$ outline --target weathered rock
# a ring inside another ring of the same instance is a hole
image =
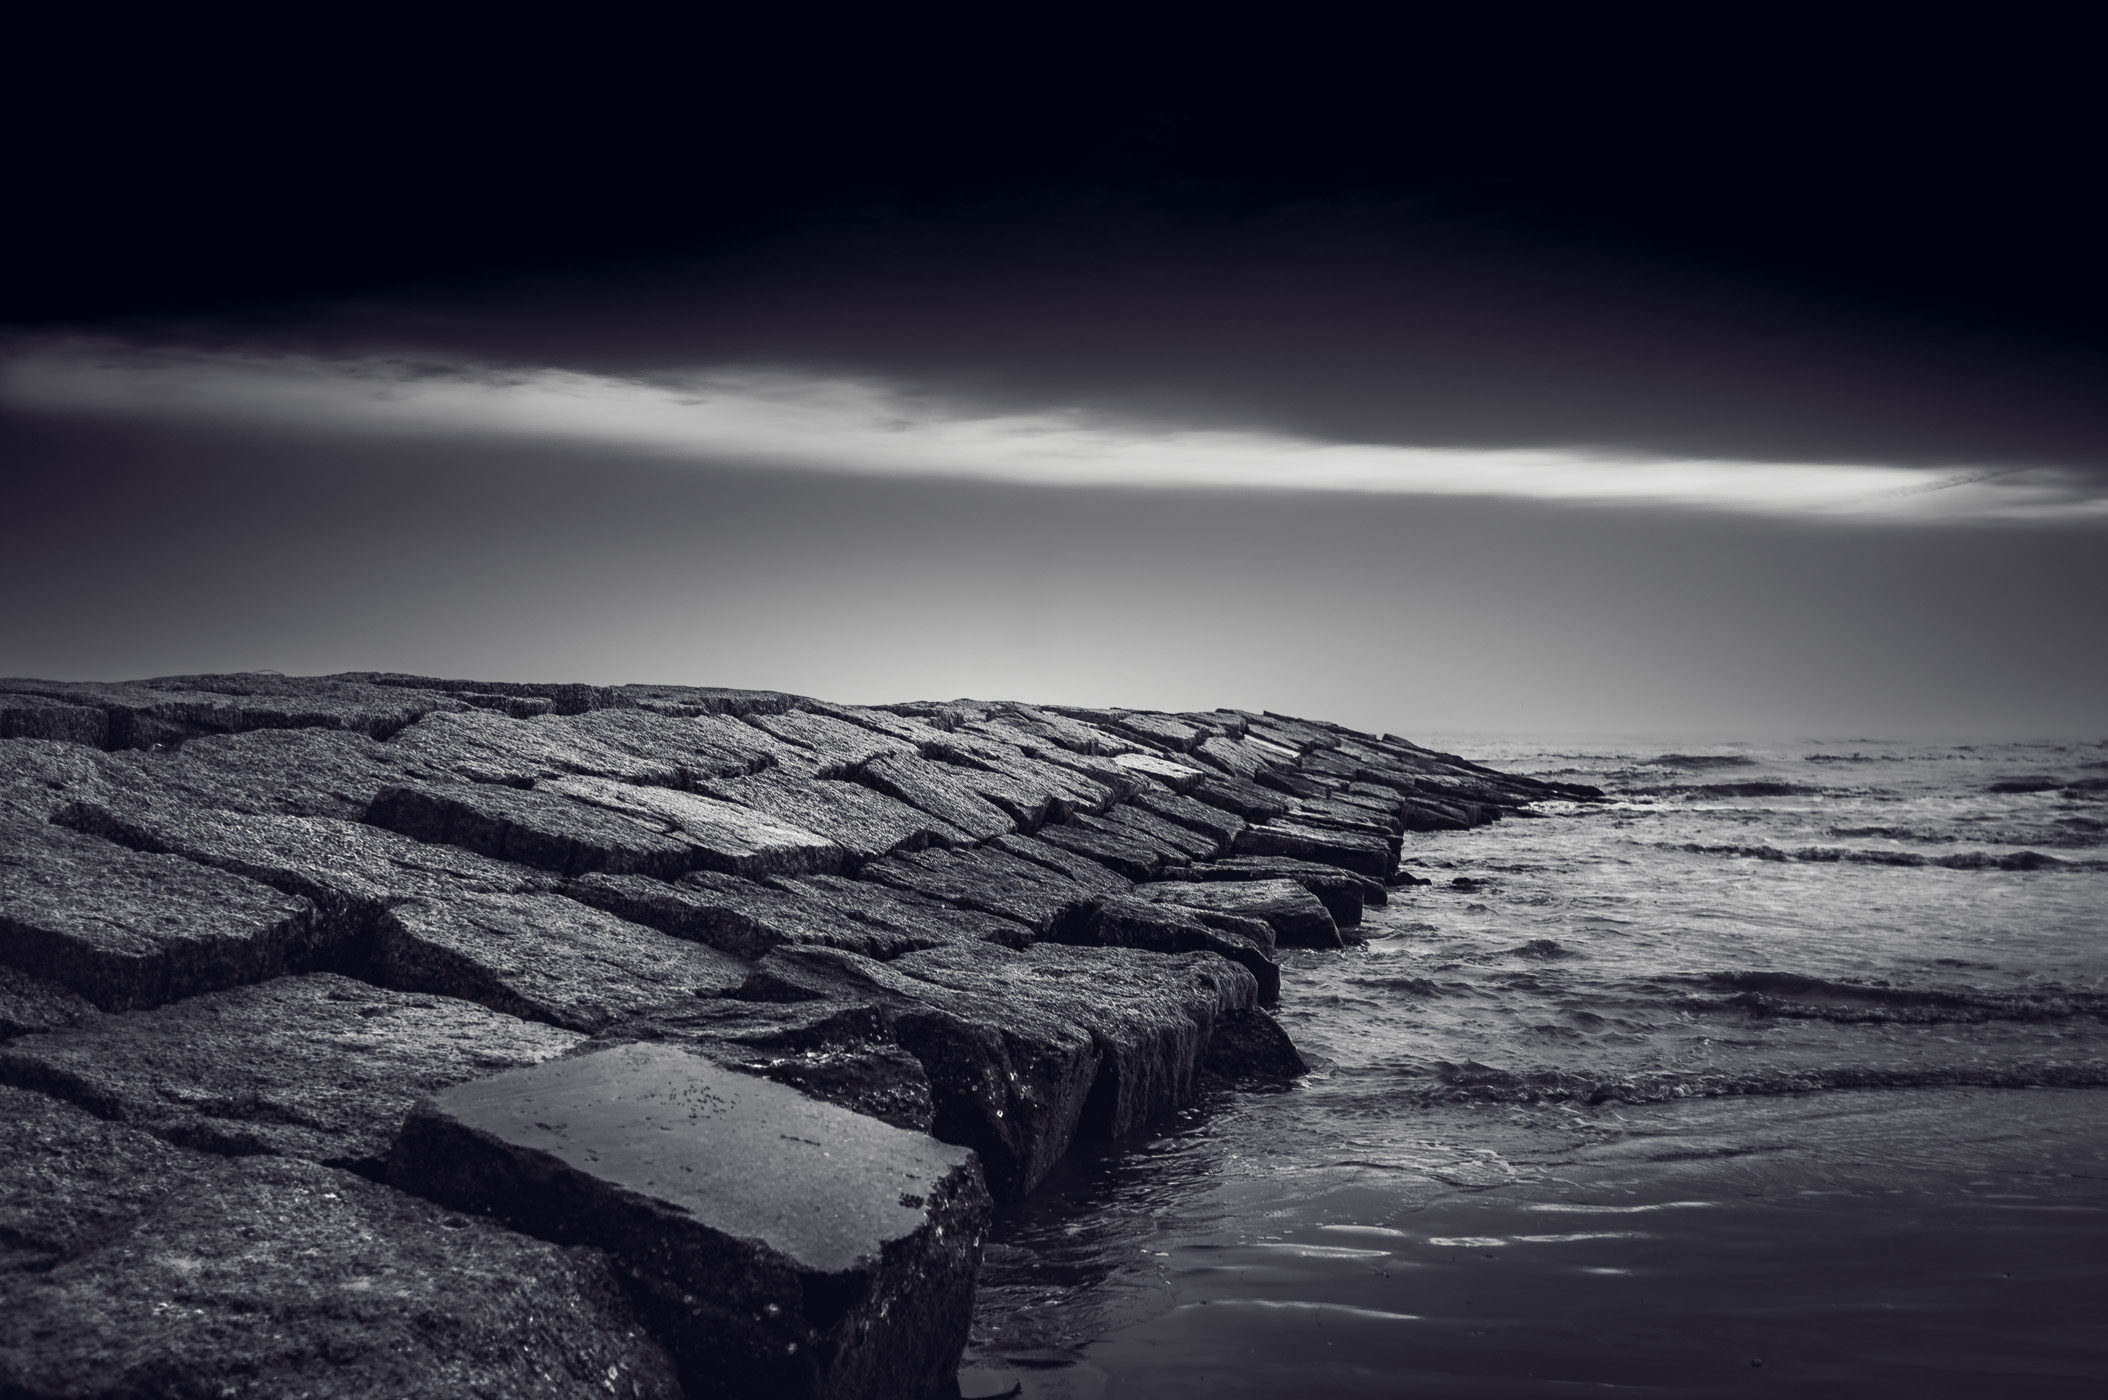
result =
[[[1338,748],[1344,736],[1336,728],[1269,712],[1255,714],[1248,711],[1240,711],[1247,721],[1248,737],[1276,744],[1294,754],[1307,755],[1319,750]]]
[[[1113,826],[1124,827],[1150,842],[1161,850],[1169,851],[1186,860],[1212,860],[1229,849],[1229,842],[1222,837],[1208,834],[1170,820],[1140,805],[1139,799],[1147,794],[1137,794],[1137,802],[1114,807],[1103,819]]]
[[[1210,778],[1195,787],[1191,795],[1194,799],[1240,817],[1249,822],[1264,822],[1284,815],[1292,805],[1292,800],[1283,794],[1243,778]]]
[[[1249,1011],[1226,1015],[1217,1020],[1203,1064],[1205,1074],[1241,1086],[1284,1084],[1308,1072],[1309,1067],[1280,1025],[1262,1009],[1254,1008]]]
[[[54,982],[32,976],[8,965],[0,964],[0,1041],[35,1032],[64,1029],[82,1024],[96,1015],[96,1008],[85,999]]]
[[[1318,898],[1339,928],[1354,927],[1361,922],[1363,905],[1385,905],[1388,893],[1381,882],[1328,865],[1285,857],[1231,856],[1214,863],[1167,872],[1166,879],[1206,882],[1290,879]]]
[[[669,769],[674,774],[674,786],[691,787],[709,779],[752,774],[782,764],[803,767],[806,761],[801,752],[751,725],[724,715],[676,715],[635,708],[608,708],[539,723],[548,734],[595,742]]]
[[[1062,824],[1042,828],[1036,835],[1037,839],[1095,860],[1123,876],[1138,881],[1153,879],[1168,865],[1185,865],[1191,858],[1142,834],[1081,812]]]
[[[388,906],[405,899],[469,893],[526,893],[553,889],[558,879],[535,868],[494,860],[456,847],[424,843],[375,826],[332,818],[249,814],[188,807],[149,798],[120,806],[77,802],[53,815],[57,822],[140,851],[173,855],[240,875],[310,901],[315,905],[321,964],[357,968],[369,957],[375,921]]]
[[[1397,855],[1386,838],[1380,835],[1292,824],[1285,820],[1249,828],[1237,838],[1236,850],[1239,855],[1283,856],[1336,866],[1380,882],[1397,866]]]
[[[786,946],[763,960],[741,996],[750,1000],[860,1005],[878,1008],[890,1035],[922,1063],[932,1091],[934,1135],[977,1152],[989,1188],[1000,1199],[1015,1199],[1035,1188],[1074,1141],[1101,1069],[1102,1052],[1089,1030],[1033,1002],[1004,1001],[1001,984],[965,991],[924,981],[899,968],[835,949]],[[984,944],[966,957],[983,965],[1007,955]]]
[[[172,856],[144,854],[62,827],[13,819],[0,826],[0,962],[71,989],[107,1011],[154,1006],[176,998],[260,980],[317,964],[321,959],[313,905],[255,882]]]
[[[1161,953],[1212,952],[1244,967],[1256,980],[1260,1002],[1271,1005],[1279,1000],[1280,970],[1271,953],[1276,942],[1272,928],[1262,920],[1220,910],[1191,907],[1123,895],[1107,898],[1097,905],[1089,919],[1074,927],[1067,942],[1096,946],[1144,949]]]
[[[81,744],[100,749],[107,745],[109,726],[108,714],[99,707],[70,703],[41,696],[0,693],[0,739],[25,738]]]
[[[1305,825],[1318,825],[1370,832],[1388,837],[1401,833],[1405,826],[1398,814],[1400,802],[1378,803],[1355,796],[1350,789],[1341,789],[1324,799],[1305,799],[1297,802],[1286,816],[1290,822]]]
[[[599,1245],[610,1253],[675,1347],[690,1392],[874,1398],[938,1393],[954,1373],[965,1340],[988,1201],[971,1154],[664,1045],[628,1044],[448,1089],[413,1114],[391,1166],[391,1178],[457,1208],[488,1213],[547,1239]]]
[[[668,836],[690,847],[689,866],[747,877],[839,870],[852,860],[852,853],[823,833],[717,796],[589,778],[546,780],[535,790],[564,796],[665,829]]]
[[[778,1003],[723,999],[696,999],[613,1024],[570,1053],[588,1053],[608,1045],[638,1042],[673,1044],[736,1070],[787,1085],[816,1098],[914,1132],[930,1132],[935,1118],[929,1079],[920,1061],[898,1044],[878,1007],[866,1004],[817,1001]]]
[[[1219,735],[1211,735],[1200,743],[1193,752],[1196,758],[1211,763],[1232,777],[1248,780],[1272,761],[1267,751],[1240,739]],[[1238,717],[1239,724],[1247,723]]]
[[[627,921],[557,894],[522,894],[411,900],[392,907],[379,919],[371,976],[379,983],[402,990],[458,997],[516,1016],[589,1032],[660,1005],[696,995],[715,995],[739,986],[747,974],[747,964],[714,948]]]
[[[1148,711],[1061,706],[1048,709],[1105,730],[1109,730],[1148,745],[1189,753],[1213,731],[1166,714]]]
[[[1144,789],[1131,800],[1132,807],[1213,839],[1216,854],[1229,850],[1237,837],[1248,825],[1244,819],[1220,807],[1195,798],[1164,791],[1153,791]]]
[[[698,718],[745,717],[783,713],[801,701],[799,697],[776,691],[720,687],[653,684],[628,684],[610,688],[611,705],[634,707],[666,715]]]
[[[461,702],[445,695],[376,686],[337,677],[290,677],[258,673],[166,677],[132,683],[56,682],[0,679],[0,691],[39,696],[72,705],[98,708],[106,714],[106,746],[113,748],[141,748],[178,744],[197,737],[254,730],[311,728],[345,730],[384,738],[434,710],[462,708]]]
[[[977,794],[1008,812],[1026,832],[1078,812],[1101,812],[1111,805],[1133,784],[1107,760],[1083,759],[1065,750],[1050,749],[1038,751],[1062,755],[1053,762],[988,733],[980,726],[972,726],[928,747],[928,756],[960,767],[959,780]],[[1103,775],[1084,771],[1077,764],[1109,769],[1123,780],[1118,786],[1101,780]]]
[[[1263,921],[1281,946],[1335,948],[1343,946],[1336,922],[1323,903],[1302,885],[1288,878],[1248,881],[1174,881],[1138,886],[1133,895],[1139,899],[1237,915]]]
[[[1019,921],[977,909],[963,908],[877,882],[820,875],[794,879],[774,878],[771,885],[804,901],[876,928],[894,930],[916,938],[919,947],[936,947],[955,942],[988,942],[1016,950],[1030,946],[1034,936],[1032,929]]]
[[[589,725],[580,723],[588,717],[523,722],[481,710],[468,711],[431,715],[395,735],[387,746],[404,760],[472,782],[526,788],[543,779],[580,775],[596,776],[627,782],[679,785],[684,769],[674,756],[646,757],[625,746],[609,743]],[[648,716],[664,725],[678,725],[680,721]]]
[[[990,844],[995,848],[1039,865],[1064,876],[1096,894],[1121,893],[1132,887],[1133,881],[1090,858],[1026,835],[1014,835],[1000,838]]]
[[[14,819],[41,822],[71,802],[106,797],[112,790],[112,772],[120,766],[120,758],[69,742],[34,739],[0,739],[0,820]]]
[[[674,1400],[680,1393],[668,1356],[641,1328],[598,1252],[562,1249],[460,1216],[344,1172],[285,1158],[225,1159],[189,1152],[38,1095],[0,1088],[0,1322],[0,1394],[53,1400],[113,1396],[217,1396],[256,1400],[298,1395],[330,1400],[409,1394],[501,1396],[537,1400]]]
[[[889,958],[943,941],[941,935],[870,923],[774,886],[714,872],[696,872],[670,883],[637,876],[588,875],[565,885],[565,892],[579,901],[622,918],[680,938],[692,940],[740,958],[755,959],[780,945],[809,943],[845,948],[874,958]]]
[[[755,728],[809,753],[813,776],[839,778],[877,757],[889,755],[915,756],[918,751],[914,745],[871,728],[825,714],[796,709],[775,716],[754,716],[749,722]]]
[[[1064,875],[1004,850],[985,847],[958,851],[927,851],[897,855],[865,866],[860,877],[967,909],[985,911],[1022,923],[1042,937],[1087,907],[1096,892]]]
[[[1161,757],[1151,753],[1129,753],[1116,756],[1112,762],[1134,773],[1153,780],[1181,794],[1190,793],[1213,775],[1207,769]]]
[[[185,1146],[232,1155],[272,1153],[370,1172],[378,1168],[413,1102],[449,1084],[554,1057],[583,1038],[576,1033],[501,1015],[461,1001],[388,991],[333,974],[316,974],[208,994],[149,1011],[94,1018],[76,1028],[22,1038],[0,1047],[0,1082],[50,1093],[104,1117]]]
[[[703,790],[716,797],[743,805],[776,821],[813,831],[836,843],[860,861],[929,846],[971,845],[973,838],[950,824],[877,791],[852,782],[824,779],[796,780],[771,772],[747,778],[719,780],[703,784]]]
[[[499,785],[462,783],[446,786],[392,786],[379,792],[364,816],[369,823],[426,842],[452,845],[497,859],[522,863],[568,876],[597,871],[677,876],[697,864],[697,844],[668,834],[664,826],[572,798],[564,789],[521,791]]]
[[[965,834],[973,841],[983,841],[1018,830],[1017,818],[979,793],[962,768],[927,759],[911,752],[882,755],[863,764],[856,774],[857,781],[934,817]]]
[[[365,735],[321,729],[265,730],[193,740],[178,750],[113,756],[109,782],[114,793],[127,799],[150,796],[188,806],[256,814],[283,814],[359,819],[381,789],[405,782],[451,782],[453,776]]]

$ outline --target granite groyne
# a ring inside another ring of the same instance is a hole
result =
[[[854,707],[774,692],[688,687],[500,684],[381,674],[295,677],[182,676],[127,684],[0,682],[0,1396],[931,1396],[952,1393],[991,1206],[1030,1193],[1076,1141],[1139,1135],[1214,1084],[1278,1086],[1304,1067],[1267,1008],[1281,995],[1277,947],[1344,948],[1364,909],[1400,883],[1410,834],[1475,827],[1544,799],[1595,794],[1504,775],[1400,740],[1272,714],[1155,712],[961,701]]]

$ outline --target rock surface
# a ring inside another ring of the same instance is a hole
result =
[[[344,1172],[282,1158],[224,1159],[173,1147],[133,1128],[103,1122],[41,1095],[0,1087],[0,1391],[24,1397],[215,1396],[268,1400],[289,1396],[361,1398],[412,1394],[483,1395],[555,1400],[674,1400],[681,1394],[666,1350],[642,1329],[601,1255],[561,1248],[464,1217]]]
[[[458,1086],[419,1106],[398,1145],[390,1177],[454,1208],[488,1214],[543,1238],[606,1248],[674,1346],[687,1386],[697,1393],[847,1397],[934,1396],[952,1378],[963,1346],[989,1201],[971,1154],[721,1066],[674,1046],[634,1043]]]

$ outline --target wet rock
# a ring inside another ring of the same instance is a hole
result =
[[[0,1041],[35,1032],[64,1029],[79,1025],[95,1016],[97,1010],[85,999],[54,982],[32,976],[8,965],[0,964]]]
[[[1386,888],[1381,882],[1328,865],[1284,857],[1231,856],[1211,864],[1194,866],[1167,874],[1167,879],[1190,880],[1203,882],[1290,879],[1319,899],[1339,927],[1354,927],[1360,923],[1364,905],[1382,906],[1387,900]]]
[[[815,832],[839,845],[859,861],[875,859],[898,851],[915,851],[931,846],[971,845],[973,838],[950,824],[873,789],[850,782],[823,779],[793,780],[772,772],[743,779],[718,780],[705,784],[703,790],[715,797],[740,804],[778,822]]]
[[[94,1018],[72,1029],[25,1037],[0,1047],[0,1082],[53,1094],[94,1113],[188,1147],[232,1155],[274,1153],[372,1173],[385,1156],[404,1117],[418,1099],[450,1084],[554,1057],[582,1039],[580,1035],[453,1000],[388,991],[333,974],[316,974],[208,994],[149,1011]]]
[[[637,1042],[673,1044],[724,1066],[795,1088],[809,1096],[914,1132],[930,1132],[935,1119],[930,1083],[920,1061],[896,1042],[879,1009],[871,1005],[822,1001],[776,1003],[723,999],[696,999],[613,1024],[571,1053],[587,1053],[609,1045]]]
[[[1202,800],[1165,791],[1145,790],[1136,794],[1131,803],[1132,807],[1213,839],[1216,849],[1208,858],[1228,850],[1247,825],[1245,820],[1225,809]]]
[[[165,677],[133,683],[56,682],[0,679],[0,691],[37,696],[70,705],[100,709],[106,716],[105,744],[112,749],[176,745],[197,737],[264,729],[337,729],[385,738],[434,710],[465,708],[450,696],[373,685],[334,677],[288,677],[262,673]]]
[[[1281,946],[1337,949],[1343,945],[1336,922],[1324,904],[1304,886],[1285,877],[1265,880],[1202,882],[1174,881],[1136,887],[1135,898],[1242,916],[1263,921]]]
[[[379,921],[371,976],[385,986],[460,998],[515,1016],[588,1032],[662,1004],[697,995],[714,995],[738,986],[747,975],[746,963],[711,947],[621,919],[558,894],[474,895],[409,901],[390,908]]]
[[[568,883],[564,891],[572,898],[626,920],[745,959],[759,958],[779,945],[808,943],[845,948],[883,960],[941,941],[941,936],[905,931],[895,926],[874,924],[767,884],[711,872],[696,872],[672,883],[636,876],[589,875]]]
[[[989,1189],[1000,1199],[1016,1199],[1036,1187],[1074,1140],[1102,1063],[1099,1048],[1087,1030],[1034,1004],[1006,1004],[998,997],[935,986],[897,968],[836,949],[781,948],[762,961],[740,997],[761,1002],[816,1002],[877,1008],[889,1035],[922,1063],[931,1088],[934,1136],[977,1152]],[[992,949],[981,960],[1003,955]]]
[[[984,847],[957,851],[928,851],[898,855],[864,866],[861,878],[967,909],[984,911],[1021,923],[1043,937],[1088,906],[1096,892],[1051,869],[1001,849]]]
[[[966,834],[973,842],[985,841],[1017,830],[1018,818],[976,791],[965,770],[911,753],[882,755],[865,763],[855,775],[858,782],[913,807]]]
[[[1139,881],[1153,879],[1168,865],[1185,865],[1191,858],[1141,833],[1080,813],[1061,825],[1042,828],[1036,835],[1037,840],[1087,857],[1128,878]]]
[[[596,871],[676,876],[697,865],[699,847],[692,834],[668,835],[663,822],[655,824],[567,796],[567,789],[523,791],[489,784],[459,784],[442,787],[402,785],[382,789],[364,815],[368,823],[425,842],[453,845],[500,860],[514,861],[569,876]],[[753,854],[755,842],[728,838],[722,844],[743,855]]]
[[[423,1394],[506,1396],[534,1400],[674,1400],[680,1393],[668,1356],[642,1329],[600,1254],[563,1249],[463,1217],[344,1172],[284,1158],[225,1159],[189,1152],[35,1094],[0,1088],[0,1301],[0,1393],[24,1397],[223,1396],[237,1400]]]
[[[1281,970],[1271,954],[1276,942],[1272,928],[1261,920],[1226,911],[1186,906],[1122,895],[1101,900],[1088,919],[1074,927],[1067,941],[1092,946],[1143,949],[1162,953],[1211,952],[1238,964],[1254,976],[1261,1004],[1278,1002]]]
[[[1213,860],[1229,848],[1229,841],[1220,836],[1207,834],[1163,817],[1141,805],[1141,799],[1148,794],[1138,794],[1136,802],[1112,808],[1103,820],[1114,826],[1124,827],[1166,853],[1167,862],[1174,857],[1189,861]]]
[[[535,791],[567,797],[665,829],[668,836],[689,846],[688,866],[754,878],[768,875],[839,871],[852,861],[852,853],[822,833],[722,797],[658,787],[624,784],[590,777],[544,781]]]
[[[107,746],[109,726],[107,713],[99,707],[70,703],[41,696],[0,693],[0,739],[25,738],[81,744],[99,749]]]
[[[1290,809],[1292,802],[1286,795],[1242,778],[1210,778],[1197,785],[1191,795],[1196,800],[1234,814],[1248,822],[1264,822],[1283,815]]]
[[[547,1239],[605,1247],[676,1350],[684,1380],[691,1392],[856,1397],[933,1395],[952,1380],[965,1339],[989,1202],[970,1153],[813,1099],[668,1045],[622,1045],[445,1090],[413,1113],[391,1167],[391,1178],[456,1208],[487,1213]]]
[[[1251,827],[1237,838],[1236,850],[1239,855],[1282,856],[1335,866],[1380,882],[1397,866],[1397,856],[1387,839],[1378,835],[1292,824],[1285,819],[1267,825]]]
[[[1225,1015],[1216,1022],[1203,1065],[1205,1074],[1241,1086],[1284,1084],[1308,1072],[1309,1067],[1286,1033],[1270,1015],[1256,1007],[1250,1011]]]
[[[16,819],[0,826],[0,961],[36,977],[63,985],[107,1011],[154,1006],[173,999],[252,982],[316,964],[321,957],[313,905],[255,882],[172,856],[144,854],[62,827]]]
[[[1026,835],[1001,837],[991,844],[994,848],[1029,861],[1066,877],[1094,894],[1122,893],[1133,885],[1132,881],[1090,858]]]

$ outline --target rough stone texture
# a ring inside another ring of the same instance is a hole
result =
[[[1015,835],[996,839],[992,844],[995,848],[1042,866],[1067,877],[1093,893],[1102,894],[1121,893],[1132,887],[1133,881],[1090,858],[1026,835]]]
[[[71,989],[107,1011],[154,1006],[175,998],[253,982],[317,963],[319,953],[313,905],[250,880],[175,857],[134,852],[107,840],[53,825],[13,819],[0,824],[0,962]]]
[[[819,1099],[912,1131],[929,1133],[935,1121],[930,1082],[920,1061],[898,1044],[879,1009],[868,1004],[820,1001],[777,1003],[724,999],[696,999],[613,1024],[570,1053],[588,1053],[608,1045],[635,1042],[671,1043],[730,1068],[785,1084]]]
[[[1194,799],[1240,817],[1248,822],[1265,822],[1284,815],[1293,804],[1283,794],[1243,778],[1210,778],[1197,785],[1191,794]]]
[[[1096,892],[1054,870],[1008,852],[987,847],[960,851],[925,851],[894,856],[865,866],[860,877],[967,909],[983,911],[1016,921],[1042,937],[1087,907]]]
[[[110,788],[128,798],[151,796],[193,807],[257,814],[286,814],[358,819],[382,788],[408,781],[450,782],[452,777],[365,735],[318,729],[265,730],[193,740],[177,750],[112,756]]]
[[[1128,828],[1080,813],[1061,825],[1044,827],[1036,835],[1040,841],[1087,857],[1136,882],[1154,879],[1168,865],[1189,864],[1189,856]]]
[[[1338,948],[1343,945],[1335,920],[1322,902],[1301,884],[1283,878],[1266,880],[1205,882],[1175,881],[1137,887],[1133,894],[1139,899],[1237,915],[1265,921],[1280,946]]]
[[[607,1248],[674,1346],[689,1390],[784,1396],[888,1397],[938,1394],[954,1374],[965,1339],[989,1200],[971,1154],[664,1045],[635,1042],[442,1091],[412,1115],[391,1165],[391,1178],[454,1207],[488,1213],[545,1238]]]
[[[916,755],[915,745],[872,728],[825,714],[794,709],[779,715],[754,717],[749,721],[754,727],[779,740],[808,751],[814,776],[838,778],[876,758],[887,755]]]
[[[0,821],[10,818],[40,822],[62,807],[76,801],[107,796],[111,791],[111,771],[119,765],[115,757],[68,742],[21,738],[0,740]]]
[[[1245,968],[1255,978],[1261,1003],[1278,1002],[1281,970],[1273,958],[1274,932],[1264,921],[1221,910],[1194,908],[1118,895],[1100,902],[1089,919],[1073,931],[1070,942],[1108,947],[1147,949],[1167,953],[1198,951],[1213,952]]]
[[[1177,793],[1190,793],[1211,776],[1206,769],[1147,753],[1129,753],[1116,756],[1112,761],[1122,767],[1156,781]]]
[[[521,791],[497,785],[461,784],[447,787],[395,786],[379,792],[365,815],[367,822],[421,841],[453,845],[500,860],[515,861],[569,876],[598,870],[676,876],[695,865],[697,846],[667,834],[665,828],[571,798],[562,791]]]
[[[632,923],[558,894],[476,895],[408,901],[390,908],[379,921],[371,977],[384,986],[461,998],[516,1016],[589,1032],[659,1005],[698,995],[714,995],[740,985],[747,973],[746,964],[714,948]]]
[[[1230,841],[1223,836],[1205,833],[1162,816],[1140,805],[1141,793],[1135,803],[1113,808],[1104,818],[1108,823],[1123,827],[1148,840],[1160,849],[1170,851],[1187,860],[1211,861],[1229,849]]]
[[[543,779],[575,775],[601,776],[627,782],[679,783],[683,767],[671,757],[645,757],[628,746],[617,746],[578,721],[540,720],[525,723],[481,710],[432,715],[392,737],[388,747],[407,761],[469,781],[525,788]],[[669,725],[680,722],[651,716]]]
[[[839,845],[858,860],[871,860],[894,852],[919,850],[931,846],[971,845],[973,839],[958,828],[873,789],[852,782],[824,779],[795,780],[773,772],[746,778],[715,781],[703,786],[714,797],[741,804],[776,821],[814,831]]]
[[[1112,731],[1149,746],[1165,748],[1178,752],[1191,752],[1209,733],[1209,729],[1170,715],[1146,711],[1061,706],[1048,708],[1073,719],[1086,722],[1099,729]]]
[[[209,1396],[243,1400],[358,1400],[385,1395],[505,1396],[533,1400],[677,1400],[680,1392],[665,1350],[644,1334],[601,1255],[526,1238],[347,1174],[302,1161],[274,1158],[223,1159],[190,1152],[38,1095],[0,1087],[0,1394],[50,1400]]]
[[[852,858],[851,853],[828,836],[717,796],[589,778],[545,781],[536,790],[561,795],[665,829],[670,837],[689,846],[688,866],[742,876],[841,870]],[[666,875],[665,871],[650,868],[642,873]]]
[[[985,841],[1017,830],[1017,817],[980,794],[958,766],[925,759],[911,752],[879,756],[864,764],[856,773],[857,781],[943,821],[975,841]]]
[[[1195,757],[1213,764],[1232,777],[1248,780],[1271,763],[1267,752],[1256,745],[1223,735],[1210,735],[1192,751]],[[1238,716],[1238,724],[1243,725],[1249,723]]]
[[[988,725],[1012,731],[1019,736],[1018,742],[1049,744],[1082,755],[1109,757],[1122,753],[1141,751],[1142,746],[1112,731],[1055,711],[1010,703],[986,721]]]
[[[1216,1021],[1202,1068],[1207,1075],[1240,1087],[1284,1084],[1309,1072],[1309,1067],[1283,1029],[1266,1011],[1256,1008],[1246,1012],[1227,1014]]]
[[[708,779],[752,774],[785,762],[800,762],[791,747],[736,719],[714,715],[678,716],[641,709],[607,708],[585,714],[540,722],[547,732],[581,740],[587,739],[672,769],[676,786],[691,787]]]
[[[101,748],[107,744],[109,726],[107,711],[97,707],[70,703],[41,696],[0,693],[0,739],[24,738],[66,742]]]
[[[36,1032],[68,1028],[82,1024],[96,1015],[96,1008],[84,998],[54,983],[0,963],[0,1041]]]
[[[73,1029],[22,1038],[0,1047],[0,1082],[45,1091],[104,1117],[186,1146],[232,1155],[264,1153],[308,1158],[329,1165],[372,1171],[384,1157],[413,1102],[452,1083],[551,1058],[583,1039],[573,1032],[515,1019],[455,1000],[387,991],[333,974],[315,974],[200,996],[155,1010],[95,1018]]]
[[[1242,816],[1194,797],[1146,789],[1134,795],[1131,810],[1138,810],[1210,838],[1214,843],[1210,859],[1232,848],[1236,838],[1249,825]]]
[[[740,958],[759,958],[778,945],[805,943],[841,947],[873,957],[890,958],[942,940],[940,936],[865,922],[825,905],[818,907],[782,888],[712,872],[697,872],[671,883],[635,876],[589,875],[565,885],[566,893],[582,903],[679,938],[692,940]]]
[[[1332,866],[1285,857],[1232,856],[1210,864],[1198,865],[1167,873],[1165,882],[1190,880],[1205,883],[1287,879],[1299,884],[1320,900],[1339,928],[1355,927],[1360,923],[1364,905],[1382,906],[1388,898],[1384,883]]]
[[[1246,829],[1237,839],[1236,850],[1239,855],[1283,856],[1336,866],[1381,882],[1397,867],[1397,854],[1382,835],[1295,825],[1285,820]]]
[[[1012,814],[1026,831],[1078,812],[1102,812],[1134,785],[1130,776],[1108,760],[1086,758],[1063,748],[1022,747],[1009,741],[1016,734],[972,724],[929,748],[928,755],[969,770],[961,779],[983,796]]]
[[[988,942],[1015,950],[1029,947],[1035,937],[1032,928],[1016,920],[977,909],[955,907],[942,901],[872,881],[850,880],[834,876],[819,875],[794,879],[774,878],[769,883],[811,905],[824,908],[876,929],[895,930],[915,940],[917,948],[942,946],[954,942]]]
[[[129,683],[59,682],[0,679],[0,692],[37,696],[104,711],[106,718],[105,742],[109,748],[142,748],[178,744],[201,736],[264,729],[336,728],[384,738],[434,710],[461,708],[461,702],[448,696],[372,685],[343,677],[285,677],[265,672],[233,675],[174,676]]]

